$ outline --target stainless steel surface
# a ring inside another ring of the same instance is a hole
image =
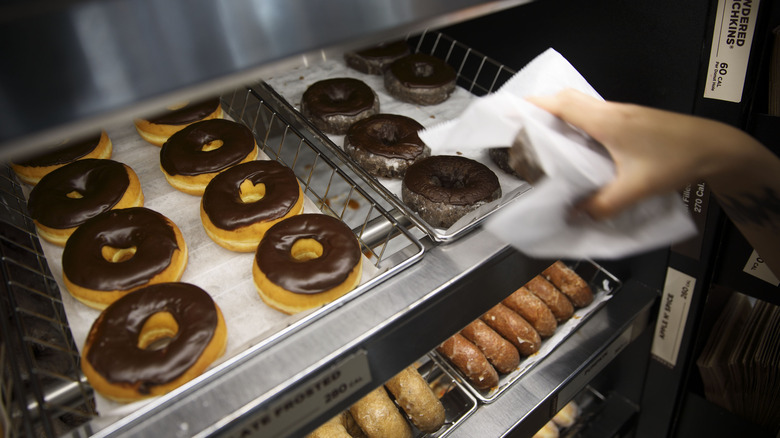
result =
[[[56,2],[38,1],[12,2],[0,6],[0,39],[14,44],[4,44],[3,67],[0,71],[0,108],[4,121],[0,126],[0,159],[96,129],[161,108],[173,102],[217,94],[293,66],[314,63],[331,56],[340,55],[346,49],[460,21],[529,2],[525,0],[486,1],[482,0],[324,0],[90,0]]]

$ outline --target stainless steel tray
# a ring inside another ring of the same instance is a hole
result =
[[[438,32],[429,31],[422,34],[408,37],[407,41],[413,52],[420,52],[432,55],[444,60],[456,70],[458,90],[447,102],[426,108],[417,105],[400,102],[384,93],[382,76],[363,74],[348,68],[342,59],[330,59],[323,63],[290,71],[286,74],[258,85],[255,90],[269,100],[273,100],[272,105],[312,136],[312,141],[319,143],[330,150],[383,197],[392,209],[400,212],[435,241],[441,243],[451,242],[479,226],[483,220],[532,188],[528,183],[506,174],[495,165],[486,153],[471,157],[491,168],[497,175],[502,184],[503,193],[501,198],[467,215],[447,230],[433,226],[421,218],[402,201],[400,194],[400,180],[374,177],[366,172],[344,152],[341,144],[342,136],[325,134],[302,116],[298,109],[300,97],[305,88],[319,78],[342,76],[355,77],[365,82],[378,93],[381,104],[380,111],[406,115],[413,118],[427,127],[448,120],[460,114],[470,99],[493,92],[514,75],[514,71],[482,54]],[[389,105],[394,109],[385,110]]]
[[[595,262],[586,260],[568,263],[590,286],[594,294],[594,302],[585,308],[575,309],[575,313],[568,321],[558,326],[555,334],[551,337],[542,341],[542,347],[540,351],[529,357],[523,358],[515,370],[507,374],[499,374],[499,383],[497,387],[485,390],[477,388],[454,366],[442,355],[435,350],[430,353],[434,360],[458,378],[464,386],[468,388],[481,403],[490,404],[514,384],[525,376],[536,364],[543,360],[559,345],[566,341],[582,325],[594,314],[605,305],[607,300],[620,290],[622,282]]]

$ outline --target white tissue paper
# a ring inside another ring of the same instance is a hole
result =
[[[588,136],[554,116],[526,101],[525,96],[551,95],[568,88],[573,88],[595,97],[602,98],[566,59],[553,49],[549,49],[536,58],[494,93],[474,100],[458,118],[429,128],[420,133],[420,138],[430,146],[434,154],[450,154],[511,145],[518,134],[525,136],[526,144],[533,149],[547,176],[535,184],[533,189],[487,219],[483,228],[530,256],[545,258],[619,258],[669,245],[692,236],[696,228],[679,196],[675,193],[651,198],[641,202],[611,220],[597,221],[584,216],[573,217],[570,210],[574,204],[614,178],[615,167],[607,151]]]

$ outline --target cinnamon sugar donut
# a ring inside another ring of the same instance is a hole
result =
[[[350,125],[358,121],[378,113],[380,109],[379,99],[374,91],[362,81],[352,78],[333,78],[316,82],[308,87],[302,96],[301,105],[301,113],[307,118],[319,129],[326,133],[338,135],[345,134]]]

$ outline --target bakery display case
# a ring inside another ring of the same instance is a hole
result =
[[[61,138],[107,128],[123,161],[149,164],[157,152],[143,148],[130,120],[176,101],[219,95],[226,117],[250,127],[264,157],[281,162],[294,171],[312,208],[346,222],[359,240],[369,273],[359,287],[332,303],[298,315],[269,317],[270,325],[255,332],[251,312],[263,305],[255,293],[230,305],[241,312],[230,329],[242,333],[226,355],[196,380],[144,404],[108,409],[80,372],[80,317],[70,312],[71,300],[60,285],[58,262],[47,244],[39,240],[25,204],[29,191],[6,165],[0,180],[2,274],[0,370],[0,423],[8,437],[56,436],[304,436],[413,363],[439,392],[448,415],[444,427],[429,436],[531,436],[572,400],[581,401],[585,422],[572,429],[582,436],[625,436],[638,423],[658,303],[669,256],[667,249],[613,261],[567,260],[597,291],[598,302],[574,319],[543,353],[527,360],[492,393],[476,390],[434,350],[438,345],[522,286],[554,261],[530,258],[481,230],[482,215],[452,233],[443,233],[416,217],[391,190],[355,164],[333,140],[300,114],[297,101],[280,84],[289,78],[311,80],[313,70],[340,62],[345,51],[392,39],[404,39],[413,50],[440,57],[457,70],[459,90],[473,98],[495,91],[528,61],[505,34],[501,39],[485,31],[494,19],[505,26],[519,16],[549,16],[556,2],[496,1],[363,2],[343,0],[326,5],[312,1],[160,2],[104,2],[82,1],[53,4],[13,2],[4,8],[2,34],[27,37],[45,56],[33,57],[23,43],[8,54],[20,67],[1,72],[4,109],[14,108],[14,122],[0,127],[0,146],[4,162]],[[180,205],[198,203],[193,199],[171,202],[162,176],[143,177],[151,203],[176,215]],[[606,94],[620,94],[625,85],[603,83]],[[531,188],[524,185],[499,203],[508,203]],[[212,275],[208,268],[189,277],[200,280]],[[62,74],[50,73],[68,55]],[[185,235],[200,226],[184,221]],[[669,107],[686,100],[677,95]],[[210,243],[196,240],[194,250]],[[232,276],[223,272],[212,283]]]

